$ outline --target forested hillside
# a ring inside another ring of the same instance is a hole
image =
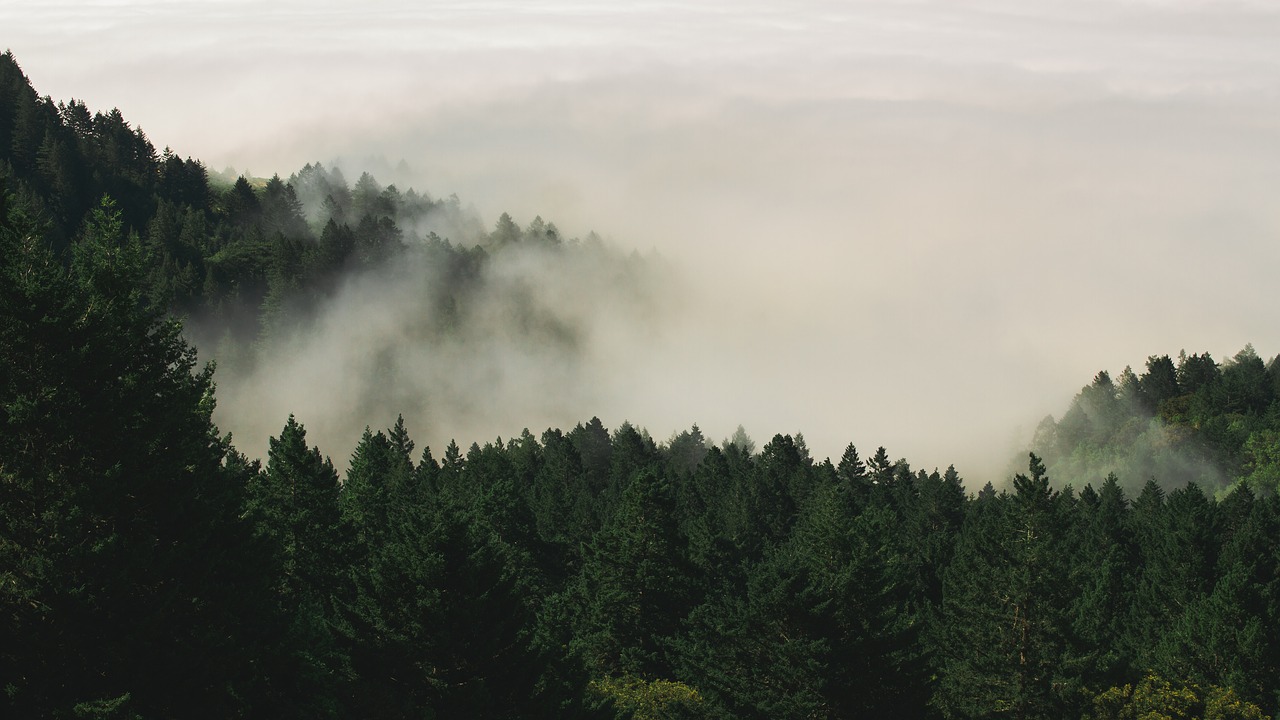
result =
[[[363,177],[347,197],[333,171],[315,166],[257,188],[244,177],[225,190],[210,184],[200,163],[162,154],[119,117],[39,98],[8,55],[0,59],[0,687],[0,716],[26,718],[335,717],[546,718],[1262,718],[1280,707],[1280,503],[1257,448],[1274,448],[1275,376],[1249,351],[1228,362],[1153,359],[1147,373],[1114,389],[1103,374],[1052,430],[1054,465],[1118,441],[1125,423],[1160,422],[1256,448],[1226,474],[1263,473],[1219,497],[1205,484],[1109,478],[1066,486],[1035,453],[1007,487],[967,488],[956,468],[928,469],[850,444],[837,461],[813,457],[800,435],[777,434],[757,447],[744,432],[717,444],[694,426],[661,442],[625,421],[610,429],[596,417],[572,427],[423,448],[403,418],[388,417],[362,434],[341,473],[295,417],[279,417],[263,460],[247,459],[214,424],[213,369],[201,368],[176,316],[199,318],[241,348],[306,329],[311,306],[353,272],[416,253],[438,258],[440,307],[482,306],[487,295],[516,287],[472,272],[504,248],[542,243],[561,248],[562,262],[619,283],[636,261],[585,242],[572,245],[540,221],[522,231],[506,220],[485,234],[454,203],[402,196]],[[554,316],[531,313],[517,324],[540,341],[561,337]],[[575,253],[605,253],[605,264],[575,265]],[[428,337],[448,338],[456,326],[420,327]],[[516,293],[505,307],[537,309]],[[469,249],[439,233],[482,241]]]
[[[0,174],[18,198],[44,220],[55,255],[65,255],[86,216],[106,197],[119,212],[125,232],[137,235],[141,248],[146,300],[184,319],[184,336],[199,348],[202,359],[216,359],[223,388],[221,417],[256,455],[266,452],[264,439],[289,412],[307,417],[317,435],[346,452],[352,437],[391,406],[443,441],[442,425],[473,429],[496,424],[519,409],[553,405],[556,397],[579,408],[583,374],[614,351],[618,333],[641,339],[666,317],[679,296],[665,263],[613,248],[591,232],[581,239],[563,236],[554,224],[537,217],[522,227],[504,213],[489,229],[454,197],[435,199],[411,189],[384,186],[366,172],[351,185],[338,168],[311,163],[286,179],[227,178],[209,173],[201,162],[156,149],[140,128],[131,127],[119,111],[94,113],[77,101],[58,103],[38,95],[11,56],[0,56]]]
[[[1141,376],[1126,367],[1115,381],[1106,370],[1098,373],[1091,384],[1082,389],[1060,420],[1046,418],[1039,427],[1033,445],[1058,480],[1081,486],[1115,473],[1131,491],[1153,478],[1169,489],[1194,481],[1212,491],[1226,491],[1241,484],[1268,495],[1280,488],[1280,356],[1265,363],[1249,345],[1225,362],[1218,363],[1208,354],[1179,355],[1176,362],[1167,355],[1151,356]]]
[[[59,102],[38,95],[10,53],[0,55],[0,173],[14,193],[40,216],[55,255],[61,255],[75,239],[87,214],[108,196],[118,210],[126,232],[137,233],[142,245],[147,300],[185,318],[204,340],[223,343],[224,360],[252,351],[250,346],[287,334],[313,317],[324,299],[332,297],[343,283],[370,271],[408,264],[429,275],[432,297],[420,299],[422,313],[435,323],[419,332],[452,330],[468,321],[475,297],[520,293],[487,270],[490,253],[548,251],[590,256],[599,263],[604,249],[599,237],[563,238],[555,225],[536,218],[522,229],[505,213],[491,232],[453,196],[444,200],[382,184],[366,172],[351,186],[339,169],[311,163],[289,177],[258,180],[241,176],[229,184],[210,174],[201,161],[181,157],[168,148],[158,152],[141,128],[132,127],[118,110],[94,113],[79,101]],[[626,282],[628,258],[619,254],[607,258],[609,280]],[[536,317],[542,307],[525,301],[526,326],[541,320],[552,327],[557,320]],[[517,307],[528,297],[512,299]]]

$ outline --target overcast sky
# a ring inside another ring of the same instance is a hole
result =
[[[972,480],[998,479],[1006,459],[1045,413],[1058,413],[1098,369],[1140,368],[1148,354],[1209,351],[1220,360],[1251,342],[1266,359],[1280,351],[1276,274],[1280,261],[1280,3],[1223,0],[995,0],[608,2],[261,1],[73,2],[0,1],[0,43],[12,50],[39,92],[105,109],[116,106],[158,146],[258,175],[287,175],[309,161],[406,160],[420,190],[472,202],[489,225],[505,210],[523,225],[538,213],[572,236],[594,229],[623,247],[656,248],[703,288],[648,353],[599,353],[618,373],[598,373],[594,411],[611,427],[628,418],[662,438],[697,421],[712,437],[725,437],[741,422],[760,443],[776,432],[803,431],[816,455],[836,455],[851,440],[866,452],[879,445],[925,469],[954,462]],[[498,418],[490,435],[516,433],[527,422]]]

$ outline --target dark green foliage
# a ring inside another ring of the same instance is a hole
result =
[[[1129,620],[1125,610],[1132,606],[1139,567],[1138,547],[1130,521],[1127,501],[1116,477],[1110,474],[1096,495],[1090,486],[1083,492],[1075,527],[1077,542],[1071,581],[1081,589],[1069,609],[1073,643],[1071,660],[1079,667],[1081,685],[1087,688],[1104,688],[1121,684],[1128,669],[1133,666],[1132,647],[1126,644]],[[1086,493],[1096,499],[1085,501]]]
[[[921,473],[916,482],[918,498],[906,520],[906,532],[902,534],[917,574],[918,589],[930,609],[938,608],[942,599],[941,571],[951,563],[955,541],[964,520],[966,499],[961,479],[954,466],[949,466],[941,476],[935,471],[926,476]]]
[[[507,445],[474,446],[464,460],[453,443],[441,469],[427,452],[416,469],[410,459],[413,447],[401,418],[388,433],[367,431],[353,456],[342,492],[343,514],[355,531],[354,596],[342,612],[342,628],[351,651],[356,709],[374,716],[431,715],[442,717],[574,717],[586,714],[586,678],[558,647],[548,646],[538,632],[539,579],[531,564],[532,523],[521,519],[528,507],[511,495]]]
[[[690,568],[682,556],[685,544],[676,525],[673,494],[669,484],[654,472],[641,470],[633,475],[607,522],[590,542],[581,575],[574,590],[583,606],[577,624],[575,646],[593,672],[610,676],[630,675],[654,678],[670,677],[670,662],[663,648],[676,633],[680,621],[690,609],[691,583]]]
[[[804,633],[810,622],[804,609],[791,601],[803,590],[803,579],[786,564],[789,558],[779,555],[754,566],[745,587],[740,592],[724,592],[693,611],[686,621],[686,631],[676,646],[679,676],[702,693],[716,706],[723,709],[722,716],[737,718],[798,718],[822,716],[823,655],[827,649],[822,640]]]
[[[915,611],[921,598],[914,590],[911,558],[900,552],[902,538],[895,513],[887,508],[873,508],[861,513],[855,513],[846,489],[827,485],[810,505],[783,553],[788,565],[805,577],[805,585],[796,599],[809,615],[807,633],[823,642],[822,666],[823,702],[829,717],[883,716],[893,714],[920,715],[928,688],[920,641],[921,617]]]
[[[351,595],[347,574],[353,557],[353,539],[339,509],[340,481],[331,463],[315,447],[307,448],[305,429],[291,416],[278,438],[271,438],[268,465],[249,485],[247,514],[275,554],[273,560],[279,615],[287,624],[280,646],[290,654],[280,659],[275,715],[305,717],[340,716],[351,678],[349,663],[338,631],[339,613]],[[263,562],[264,570],[273,565]]]
[[[590,493],[597,496],[604,492],[608,486],[613,444],[609,434],[598,417],[594,417],[585,424],[580,424],[567,434],[568,439],[572,442],[578,453],[581,465],[585,474]]]
[[[119,111],[91,114],[83,103],[55,104],[52,99],[39,97],[10,53],[0,54],[0,167],[8,168],[14,192],[39,198],[51,225],[47,231],[54,253],[60,253],[76,234],[86,214],[105,193],[117,200],[126,227],[141,230],[154,208],[154,197],[159,189],[160,158],[142,130],[130,126]]]
[[[1061,549],[1067,533],[1063,518],[1063,496],[1050,489],[1043,464],[1032,454],[1028,474],[1014,477],[1014,494],[1001,494],[972,508],[961,534],[955,558],[944,577],[944,598],[940,648],[943,673],[933,702],[945,717],[1063,718],[1071,699],[1063,694],[1068,685],[1060,673],[1069,630],[1066,599],[1067,558]]]
[[[688,482],[682,484],[681,502],[677,510],[683,514],[682,529],[689,542],[688,558],[697,567],[704,589],[719,589],[721,584],[736,580],[737,565],[745,549],[754,543],[757,533],[749,527],[741,492],[747,482],[742,477],[749,469],[749,462],[734,449],[726,452],[712,446]]]
[[[688,431],[683,431],[674,436],[665,449],[665,453],[667,460],[667,473],[669,477],[680,478],[694,472],[702,461],[708,451],[707,441],[696,424]]]
[[[1161,641],[1159,655],[1167,675],[1189,678],[1201,684],[1234,688],[1246,698],[1266,699],[1268,707],[1276,701],[1277,653],[1277,578],[1276,537],[1280,537],[1272,503],[1249,500],[1253,506],[1244,523],[1224,547],[1213,589],[1195,596]]]
[[[2,596],[0,654],[4,715],[13,717],[70,716],[79,703],[149,716],[205,715],[225,718],[245,714],[263,679],[245,671],[266,656],[272,618],[268,589],[253,565],[257,546],[241,516],[246,482],[253,472],[218,436],[210,420],[212,405],[210,370],[196,371],[194,350],[180,339],[179,327],[148,306],[140,287],[140,243],[122,233],[120,216],[108,202],[93,213],[66,271],[50,252],[43,234],[0,192],[0,494]]]
[[[1162,650],[1161,640],[1184,611],[1212,588],[1218,546],[1215,507],[1197,486],[1192,485],[1173,492],[1158,506],[1149,498],[1154,492],[1146,490],[1135,505],[1141,567],[1134,601],[1131,631],[1139,638],[1134,642],[1140,649],[1136,659],[1144,666],[1161,671],[1177,660]]]
[[[781,543],[789,533],[811,489],[810,464],[804,460],[791,436],[778,434],[763,447],[754,461],[752,473],[744,494],[748,521],[755,531],[761,534],[769,544]]]
[[[1177,372],[1172,361],[1167,355],[1157,357],[1152,355],[1147,362],[1147,372],[1139,381],[1142,397],[1142,401],[1149,413],[1155,413],[1159,411],[1163,404],[1178,397],[1183,394],[1178,381]]]
[[[533,478],[532,500],[539,536],[545,541],[564,546],[571,557],[575,557],[580,546],[587,541],[596,528],[595,499],[589,485],[581,458],[572,442],[560,430],[547,430],[542,436],[541,461]]]

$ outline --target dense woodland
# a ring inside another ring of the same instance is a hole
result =
[[[1151,356],[1141,376],[1126,367],[1115,382],[1106,371],[1099,372],[1091,384],[1083,388],[1059,421],[1048,418],[1040,425],[1033,445],[1059,481],[1072,482],[1078,487],[1116,472],[1135,490],[1152,477],[1171,487],[1195,481],[1208,488],[1227,490],[1241,482],[1267,494],[1280,487],[1280,356],[1265,364],[1250,345],[1225,362],[1217,363],[1208,353],[1188,355],[1181,352],[1176,362],[1167,355]]]
[[[390,416],[361,436],[343,474],[288,416],[263,461],[245,458],[213,424],[213,369],[201,366],[177,316],[212,322],[234,347],[306,327],[308,306],[351,274],[404,253],[435,253],[438,308],[466,309],[468,296],[486,292],[486,257],[535,242],[565,254],[603,252],[595,241],[569,242],[540,220],[521,230],[506,216],[488,233],[450,202],[395,190],[365,176],[351,189],[331,170],[312,165],[284,181],[213,183],[201,163],[159,152],[120,116],[39,97],[9,54],[0,63],[0,716],[25,718],[314,717],[562,718],[1260,718],[1280,710],[1280,500],[1277,496],[1277,370],[1248,349],[1221,365],[1205,355],[1152,358],[1144,375],[1098,376],[1060,420],[1043,423],[1036,448],[1007,487],[967,488],[955,469],[921,470],[879,448],[861,455],[852,443],[837,461],[812,458],[801,435],[776,435],[759,447],[744,433],[717,444],[693,427],[660,443],[627,422],[611,429],[594,417],[572,428],[433,450],[417,446],[404,422]],[[1215,474],[1172,480],[1102,473],[1152,466],[1191,453]],[[638,261],[618,256],[620,278]]]

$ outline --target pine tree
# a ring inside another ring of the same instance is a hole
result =
[[[1280,701],[1275,679],[1280,671],[1280,634],[1274,621],[1280,616],[1280,560],[1275,539],[1280,536],[1280,525],[1275,498],[1256,500],[1245,486],[1234,491],[1231,501],[1243,516],[1221,552],[1213,590],[1193,598],[1164,635],[1154,653],[1169,676],[1189,679],[1201,685],[1230,687],[1247,701],[1274,709]]]
[[[920,641],[921,619],[913,563],[901,549],[900,524],[893,510],[877,506],[857,513],[846,488],[827,486],[811,505],[788,542],[786,553],[794,567],[803,568],[805,582],[792,602],[808,613],[807,635],[822,642],[823,703],[828,717],[920,716],[928,689],[928,678]]]
[[[594,508],[595,504],[577,448],[564,434],[557,430],[548,430],[542,434],[542,462],[533,480],[533,502],[538,533],[543,540],[560,546],[565,553],[566,571],[577,569],[581,546],[587,542],[596,529]]]
[[[1171,492],[1163,505],[1157,506],[1147,500],[1145,491],[1135,504],[1135,520],[1138,524],[1142,568],[1133,606],[1134,616],[1131,625],[1139,665],[1173,677],[1180,659],[1162,648],[1169,648],[1165,637],[1186,611],[1205,598],[1213,589],[1218,550],[1216,512],[1211,500],[1193,483]]]
[[[690,607],[690,569],[683,554],[684,544],[675,522],[672,491],[668,483],[654,472],[641,472],[632,478],[607,524],[595,535],[586,554],[580,584],[576,591],[582,609],[575,644],[593,674],[600,676],[634,675],[654,679],[671,677],[670,662],[664,649]]]
[[[858,503],[859,507],[864,506],[869,501],[871,493],[871,480],[867,473],[867,466],[860,458],[856,448],[853,443],[849,443],[843,453],[840,461],[836,468],[838,481],[849,487],[853,497]]]
[[[254,567],[257,547],[242,516],[244,485],[253,471],[218,435],[212,423],[211,369],[196,371],[195,351],[182,340],[179,326],[146,305],[140,286],[139,242],[124,235],[119,213],[108,203],[100,207],[76,248],[69,272],[50,255],[40,233],[0,191],[0,487],[0,522],[6,530],[0,566],[6,568],[0,599],[6,620],[0,627],[1,714],[13,717],[71,716],[76,708],[113,708],[122,715],[234,717],[243,713],[264,682],[254,668],[274,618],[269,590]]]
[[[804,606],[796,602],[807,582],[801,568],[790,553],[778,552],[751,564],[744,588],[739,592],[724,592],[713,595],[688,615],[682,635],[671,645],[680,677],[709,700],[710,717],[766,719],[824,717],[825,711],[823,692],[827,673],[824,657],[828,649],[825,639],[811,635],[811,619]]]
[[[1079,532],[1081,545],[1075,561],[1077,569],[1072,576],[1081,589],[1071,606],[1072,632],[1076,642],[1074,662],[1078,664],[1076,671],[1083,686],[1096,690],[1117,685],[1128,678],[1134,662],[1132,651],[1125,642],[1138,569],[1137,545],[1130,525],[1128,503],[1116,477],[1113,473],[1107,477],[1097,495],[1097,502],[1086,514]]]
[[[428,454],[417,469],[408,459],[413,447],[401,418],[388,434],[366,431],[354,454],[344,493],[344,511],[356,530],[355,596],[343,612],[345,638],[350,642],[359,713],[374,716],[431,715],[441,717],[509,718],[526,717],[574,717],[590,714],[585,703],[586,677],[558,648],[546,648],[538,634],[533,575],[519,548],[499,536],[499,523],[487,516],[486,490],[478,485],[492,459],[475,446],[464,462],[455,442],[446,454],[446,465],[453,476],[437,493],[419,485],[426,466],[430,475],[438,472]],[[475,479],[477,486],[466,492],[461,488]],[[496,444],[488,452],[502,455]]]
[[[264,473],[254,478],[249,487],[248,515],[276,553],[277,573],[275,580],[281,618],[288,626],[280,645],[288,657],[282,658],[279,673],[286,686],[280,688],[272,714],[302,717],[340,716],[350,678],[349,660],[336,627],[340,622],[339,614],[352,595],[347,571],[353,560],[352,537],[339,509],[339,477],[328,458],[322,457],[318,448],[307,448],[305,430],[291,415],[278,438],[270,438],[268,462]]]
[[[960,537],[955,558],[944,578],[944,606],[937,647],[942,655],[942,672],[934,704],[947,717],[1062,718],[1065,699],[1060,696],[1058,671],[1068,635],[1064,579],[1067,574],[1066,558],[1060,551],[1064,531],[1059,510],[1059,494],[1050,489],[1042,462],[1031,454],[1028,474],[1014,477],[1014,495],[1003,494],[974,504]]]

